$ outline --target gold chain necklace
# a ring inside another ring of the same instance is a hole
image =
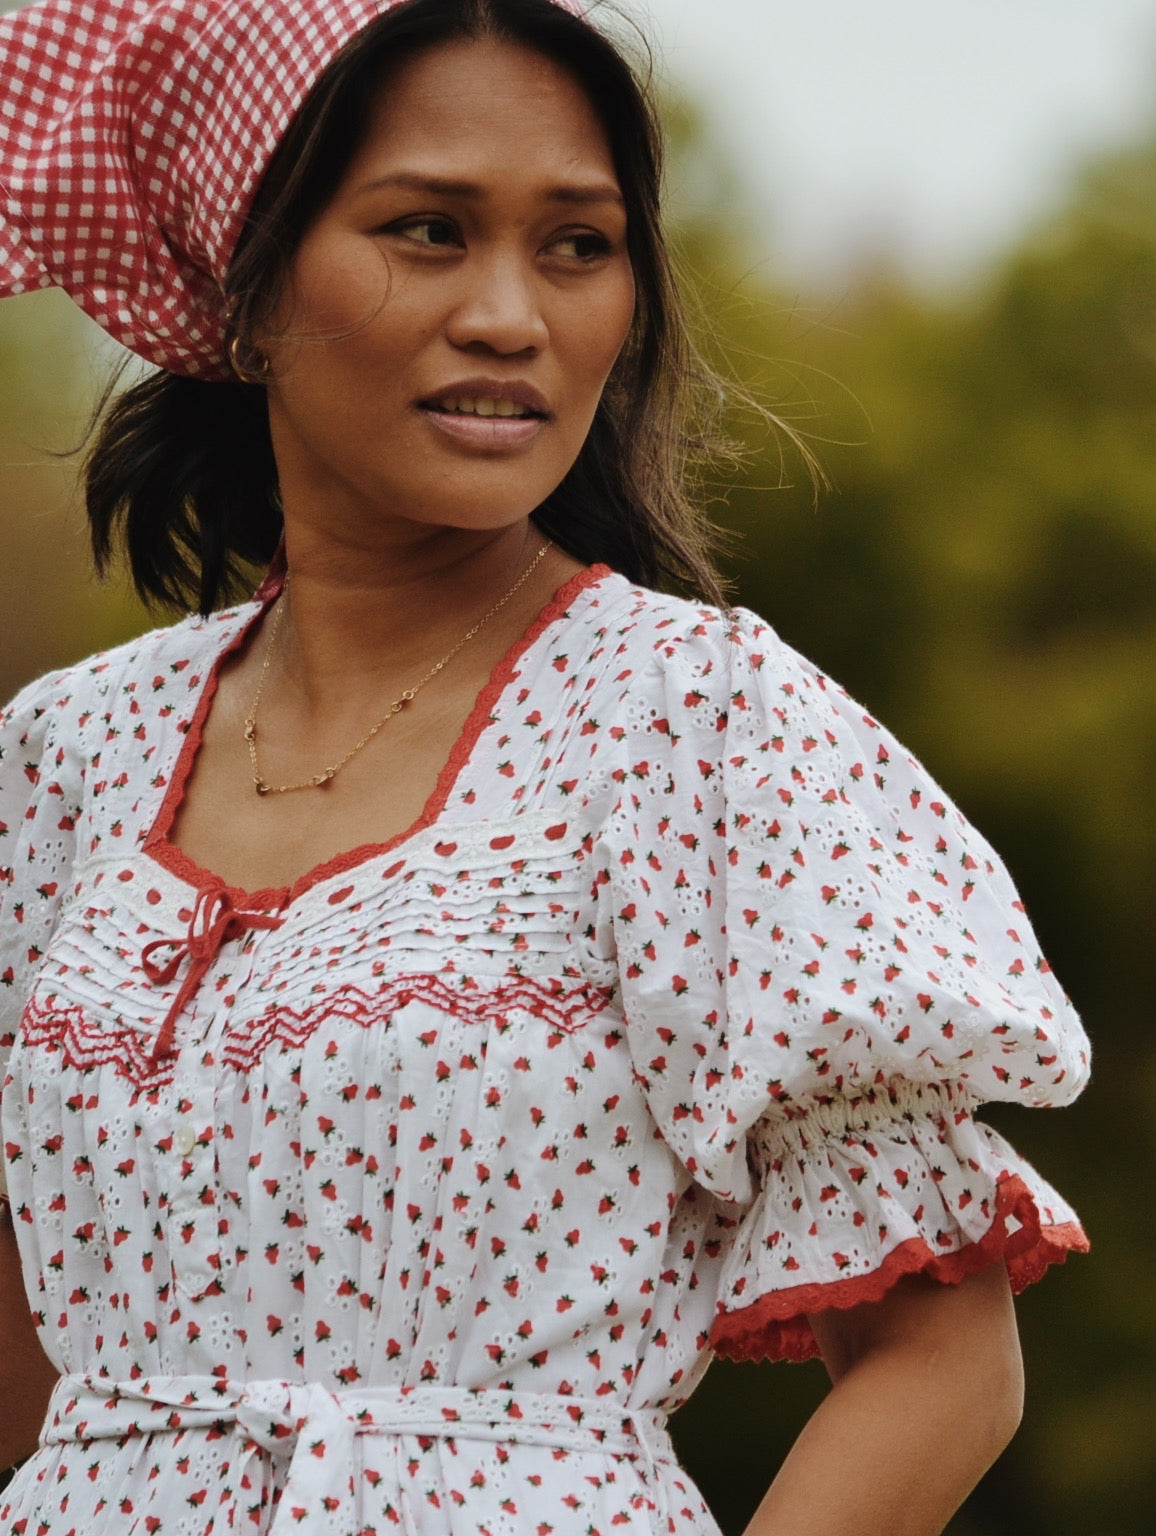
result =
[[[346,764],[369,744],[391,719],[408,706],[416,696],[479,632],[513,597],[528,579],[553,545],[548,540],[514,584],[450,650],[414,684],[399,695],[373,727],[342,757],[319,773],[299,782],[280,785],[269,784],[260,773],[257,752],[257,712],[284,609],[284,597],[288,592],[288,576],[285,580],[282,599],[274,615],[256,692],[244,723],[243,733],[248,747],[254,785],[257,795],[282,794],[327,786]]]

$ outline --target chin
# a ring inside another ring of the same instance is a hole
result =
[[[557,487],[553,482],[528,496],[524,484],[505,495],[497,494],[492,485],[483,489],[464,486],[447,501],[444,492],[435,500],[411,500],[409,518],[423,524],[464,530],[493,531],[517,525],[532,515]],[[381,498],[384,505],[398,505],[398,498]]]

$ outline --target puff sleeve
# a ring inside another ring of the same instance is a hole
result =
[[[878,1298],[905,1274],[921,1272],[948,1283],[1003,1258],[1017,1290],[1086,1240],[1070,1208],[1000,1136],[973,1117],[984,1100],[1059,1107],[1078,1095],[1088,1075],[1088,1045],[1077,1018],[1047,966],[1003,864],[913,758],[866,713],[748,612],[708,613],[657,647],[650,671],[633,686],[621,741],[620,793],[604,854],[608,902],[633,1062],[660,1132],[694,1178],[739,1214],[722,1272],[712,1344],[731,1357],[805,1358],[817,1352],[807,1315]]]
[[[80,808],[82,773],[62,743],[60,720],[68,689],[67,674],[53,674],[27,687],[0,715],[0,1085],[6,1080],[8,1059],[27,997],[57,918],[74,859],[75,834]],[[5,1188],[4,1163],[0,1158],[0,1188]]]

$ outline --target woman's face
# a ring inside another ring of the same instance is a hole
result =
[[[605,133],[582,89],[565,71],[539,54],[507,43],[458,41],[425,52],[386,78],[366,138],[332,200],[305,236],[263,342],[270,364],[270,416],[287,518],[298,508],[322,517],[482,529],[506,527],[526,517],[565,478],[588,433],[604,384],[631,326],[635,291],[626,245],[626,215]]]

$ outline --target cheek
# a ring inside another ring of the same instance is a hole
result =
[[[632,275],[625,286],[620,314],[620,324],[618,345],[615,351],[615,360],[625,344],[631,332],[637,310],[637,289]]]
[[[606,372],[610,371],[629,335],[634,318],[637,299],[636,286],[632,272],[628,269],[607,296],[602,318],[602,337],[606,360]]]
[[[272,319],[271,331],[285,345],[298,341],[321,341],[331,337],[335,345],[372,325],[391,295],[391,273],[385,258],[369,241],[330,239],[304,243],[299,250]]]
[[[596,381],[600,390],[611,371],[630,333],[635,311],[636,291],[632,274],[628,274],[607,286],[594,303],[585,300],[572,315],[572,354],[592,383]]]

